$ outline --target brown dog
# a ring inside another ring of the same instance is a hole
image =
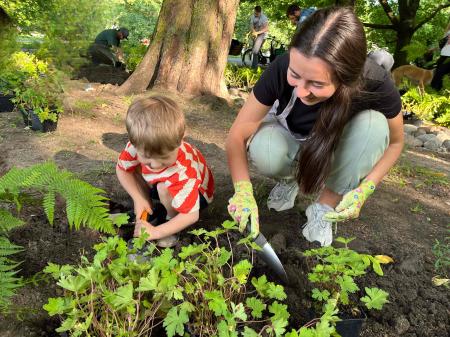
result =
[[[392,75],[394,82],[398,88],[401,83],[402,78],[405,77],[414,82],[417,83],[422,94],[423,94],[424,90],[424,85],[430,83],[433,77],[433,71],[425,69],[412,65],[403,65],[393,70]]]

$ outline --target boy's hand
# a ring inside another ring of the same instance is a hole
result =
[[[235,193],[232,198],[229,199],[228,211],[230,215],[239,225],[239,229],[242,233],[250,220],[251,232],[252,236],[256,237],[259,233],[259,222],[258,209],[256,201],[254,197],[253,192],[252,185],[250,181],[239,181],[234,184]]]
[[[155,238],[155,226],[151,225],[151,224],[144,220],[138,219],[136,222],[133,236],[136,237],[140,237],[142,229],[146,230],[145,231],[149,236],[148,240],[154,240]]]
[[[152,207],[151,203],[147,200],[145,199],[142,199],[138,200],[134,200],[134,211],[136,216],[136,220],[138,220],[142,214],[143,214],[145,210],[149,215],[153,214]]]

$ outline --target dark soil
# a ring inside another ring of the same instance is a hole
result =
[[[384,266],[384,277],[370,274],[362,278],[358,287],[377,286],[389,292],[389,302],[382,311],[369,311],[361,333],[362,337],[442,337],[450,335],[450,293],[448,288],[434,286],[431,281],[432,277],[449,271],[435,271],[432,249],[436,239],[442,241],[447,235],[450,222],[450,185],[433,180],[425,181],[428,177],[401,172],[389,176],[366,203],[359,219],[338,226],[336,236],[357,237],[349,246],[355,250],[373,255],[390,255],[396,262]],[[73,82],[70,98],[75,99],[93,100],[100,96],[105,102],[96,107],[87,115],[66,114],[61,116],[56,133],[40,134],[24,129],[20,115],[15,112],[0,114],[0,134],[2,145],[1,175],[14,166],[27,166],[46,160],[54,160],[61,167],[71,170],[85,180],[105,190],[108,197],[123,209],[132,209],[131,201],[119,185],[114,172],[116,157],[127,140],[123,121],[127,104],[123,98],[106,94],[96,85],[93,93],[83,91],[84,83]],[[252,177],[260,210],[261,230],[271,242],[284,265],[289,278],[286,288],[291,327],[298,328],[314,317],[310,299],[311,286],[307,280],[307,268],[302,252],[316,246],[305,241],[301,234],[301,226],[305,221],[304,210],[315,198],[301,195],[294,209],[278,213],[266,210],[266,199],[275,182],[253,172]],[[201,215],[201,219],[196,226],[213,228],[229,218],[226,209],[227,202],[233,192],[226,162],[224,143],[227,131],[239,107],[223,103],[168,94],[178,101],[186,113],[189,129],[189,141],[199,148],[213,170],[217,188],[214,202]],[[68,231],[62,206],[53,227],[48,224],[39,205],[26,206],[21,216],[28,223],[10,234],[10,239],[26,248],[16,259],[22,261],[20,276],[29,277],[43,269],[48,262],[73,264],[78,262],[81,251],[90,252],[93,244],[99,240],[99,234],[90,230]],[[30,284],[19,290],[14,300],[15,308],[25,308],[18,316],[0,317],[0,337],[57,336],[53,331],[59,320],[49,317],[42,309],[48,298],[60,295],[61,291],[51,282],[42,282],[37,285]],[[406,149],[400,162],[411,167],[423,166],[440,173],[444,177],[450,178],[450,159],[448,154],[439,154]],[[266,272],[270,280],[278,281],[265,264],[258,259],[254,271],[255,276]],[[188,244],[193,238],[184,231],[180,244]]]
[[[82,79],[84,78],[90,82],[95,82],[103,84],[121,85],[131,74],[120,68],[115,68],[111,65],[101,64],[97,65],[89,63],[79,68],[73,79]]]

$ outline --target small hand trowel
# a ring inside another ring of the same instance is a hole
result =
[[[259,233],[257,237],[253,241],[263,250],[258,250],[258,254],[267,264],[277,275],[284,283],[288,283],[288,278],[284,268],[282,264],[277,255],[263,234]]]

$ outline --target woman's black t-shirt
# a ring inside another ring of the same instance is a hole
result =
[[[365,64],[363,77],[364,81],[363,90],[361,95],[352,99],[352,111],[361,111],[369,109],[375,110],[381,112],[389,119],[393,118],[398,115],[401,109],[401,101],[400,96],[389,74],[380,66],[372,60],[368,58]],[[287,74],[289,62],[289,52],[275,59],[264,72],[253,89],[253,93],[259,102],[267,106],[272,106],[278,98],[279,104],[277,111],[277,115],[282,112],[290,100],[294,87],[290,86],[287,81]],[[309,134],[313,127],[316,120],[321,103],[310,106],[303,104],[300,99],[297,99],[287,119],[287,122],[290,130],[305,136]]]

